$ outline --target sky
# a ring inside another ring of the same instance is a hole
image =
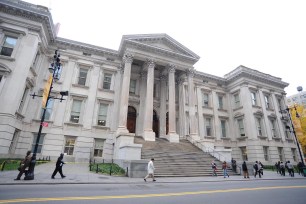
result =
[[[221,77],[241,65],[278,77],[290,84],[285,90],[288,96],[298,93],[296,87],[301,86],[306,90],[306,5],[306,0],[198,0],[65,0],[24,0],[31,3],[42,5],[51,9],[53,21],[61,24],[58,36],[65,38],[106,48],[118,50],[122,35],[137,34],[165,33],[201,57],[200,60],[193,66],[199,71]]]

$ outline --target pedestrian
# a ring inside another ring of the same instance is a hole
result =
[[[67,176],[63,175],[62,168],[63,164],[65,164],[65,162],[63,162],[63,159],[64,155],[65,154],[61,153],[57,160],[55,169],[51,177],[53,179],[55,179],[55,175],[56,175],[58,171],[63,179],[64,178]]]
[[[236,159],[235,161],[232,157],[231,162],[232,168],[234,172],[237,172],[237,168]]]
[[[245,160],[242,165],[242,167],[244,178],[249,178],[249,175],[247,166]]]
[[[302,174],[303,176],[303,166],[302,162],[299,162],[297,165],[299,175]]]
[[[261,177],[261,175],[259,171],[259,165],[257,160],[253,166],[254,170],[254,177],[256,178],[257,173],[258,174],[260,179]]]
[[[146,177],[144,179],[145,183],[147,181],[146,179],[150,177],[152,177],[152,181],[154,182],[156,181],[154,177],[154,172],[155,168],[154,165],[153,161],[154,163],[154,158],[151,158],[151,159],[148,163],[147,169],[148,173]]]
[[[211,164],[213,172],[213,176],[217,176],[217,166],[215,162],[213,160]]]
[[[289,162],[291,161],[287,161],[287,166],[289,175],[292,177],[294,177],[294,170],[293,165]]]
[[[280,173],[279,169],[278,162],[276,162],[275,165],[274,164],[277,174]]]
[[[263,176],[263,168],[264,168],[263,164],[259,161],[258,166],[259,175],[262,175],[259,177]]]
[[[282,176],[285,176],[285,166],[283,162],[281,160],[280,165],[280,171]]]
[[[228,178],[229,176],[229,174],[227,172],[227,166],[228,168],[226,161],[224,161],[222,165],[223,173],[225,179],[227,175]]]
[[[21,176],[22,176],[24,172],[26,176],[28,169],[29,165],[30,166],[32,156],[31,158],[31,151],[27,151],[25,158],[21,161],[20,166],[18,169],[19,170],[19,174],[18,174],[16,179],[13,180],[20,180]]]

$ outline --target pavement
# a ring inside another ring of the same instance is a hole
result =
[[[66,163],[63,167],[63,174],[66,176],[63,180],[58,173],[55,177],[55,179],[51,179],[51,174],[53,173],[55,166],[55,162],[50,162],[45,164],[41,164],[35,167],[35,176],[34,180],[23,180],[24,176],[22,176],[21,180],[16,181],[14,180],[18,174],[18,170],[6,171],[0,171],[0,185],[19,185],[42,184],[108,184],[131,184],[144,183],[143,178],[131,178],[123,176],[113,176],[105,175],[89,171],[89,163]],[[264,174],[262,178],[254,178],[254,176],[250,176],[250,179],[245,179],[240,175],[230,176],[229,178],[225,178],[221,175],[216,177],[215,176],[205,177],[182,177],[156,178],[157,183],[180,183],[203,182],[220,182],[229,181],[270,180],[295,179],[306,179],[306,178],[301,175],[295,174],[295,177],[291,177],[287,174],[285,177],[280,175],[273,171],[264,171]],[[146,182],[153,182],[150,178]]]

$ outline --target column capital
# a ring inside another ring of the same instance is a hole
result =
[[[176,80],[176,82],[178,85],[182,85],[185,81],[184,79],[180,78]]]
[[[121,63],[117,68],[118,68],[117,72],[122,73],[124,73],[124,67]]]
[[[195,72],[195,70],[190,68],[186,70],[186,74],[188,77],[192,77],[193,79]]]
[[[154,59],[150,58],[147,58],[146,60],[146,64],[148,68],[154,68],[156,63]]]
[[[134,56],[132,53],[127,52],[124,54],[123,61],[126,63],[132,63]]]
[[[171,73],[175,73],[175,69],[178,67],[174,64],[168,64],[167,67],[168,72]]]

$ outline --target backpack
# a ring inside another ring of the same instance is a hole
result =
[[[253,166],[254,169],[257,170],[258,170],[258,165],[255,163]]]

